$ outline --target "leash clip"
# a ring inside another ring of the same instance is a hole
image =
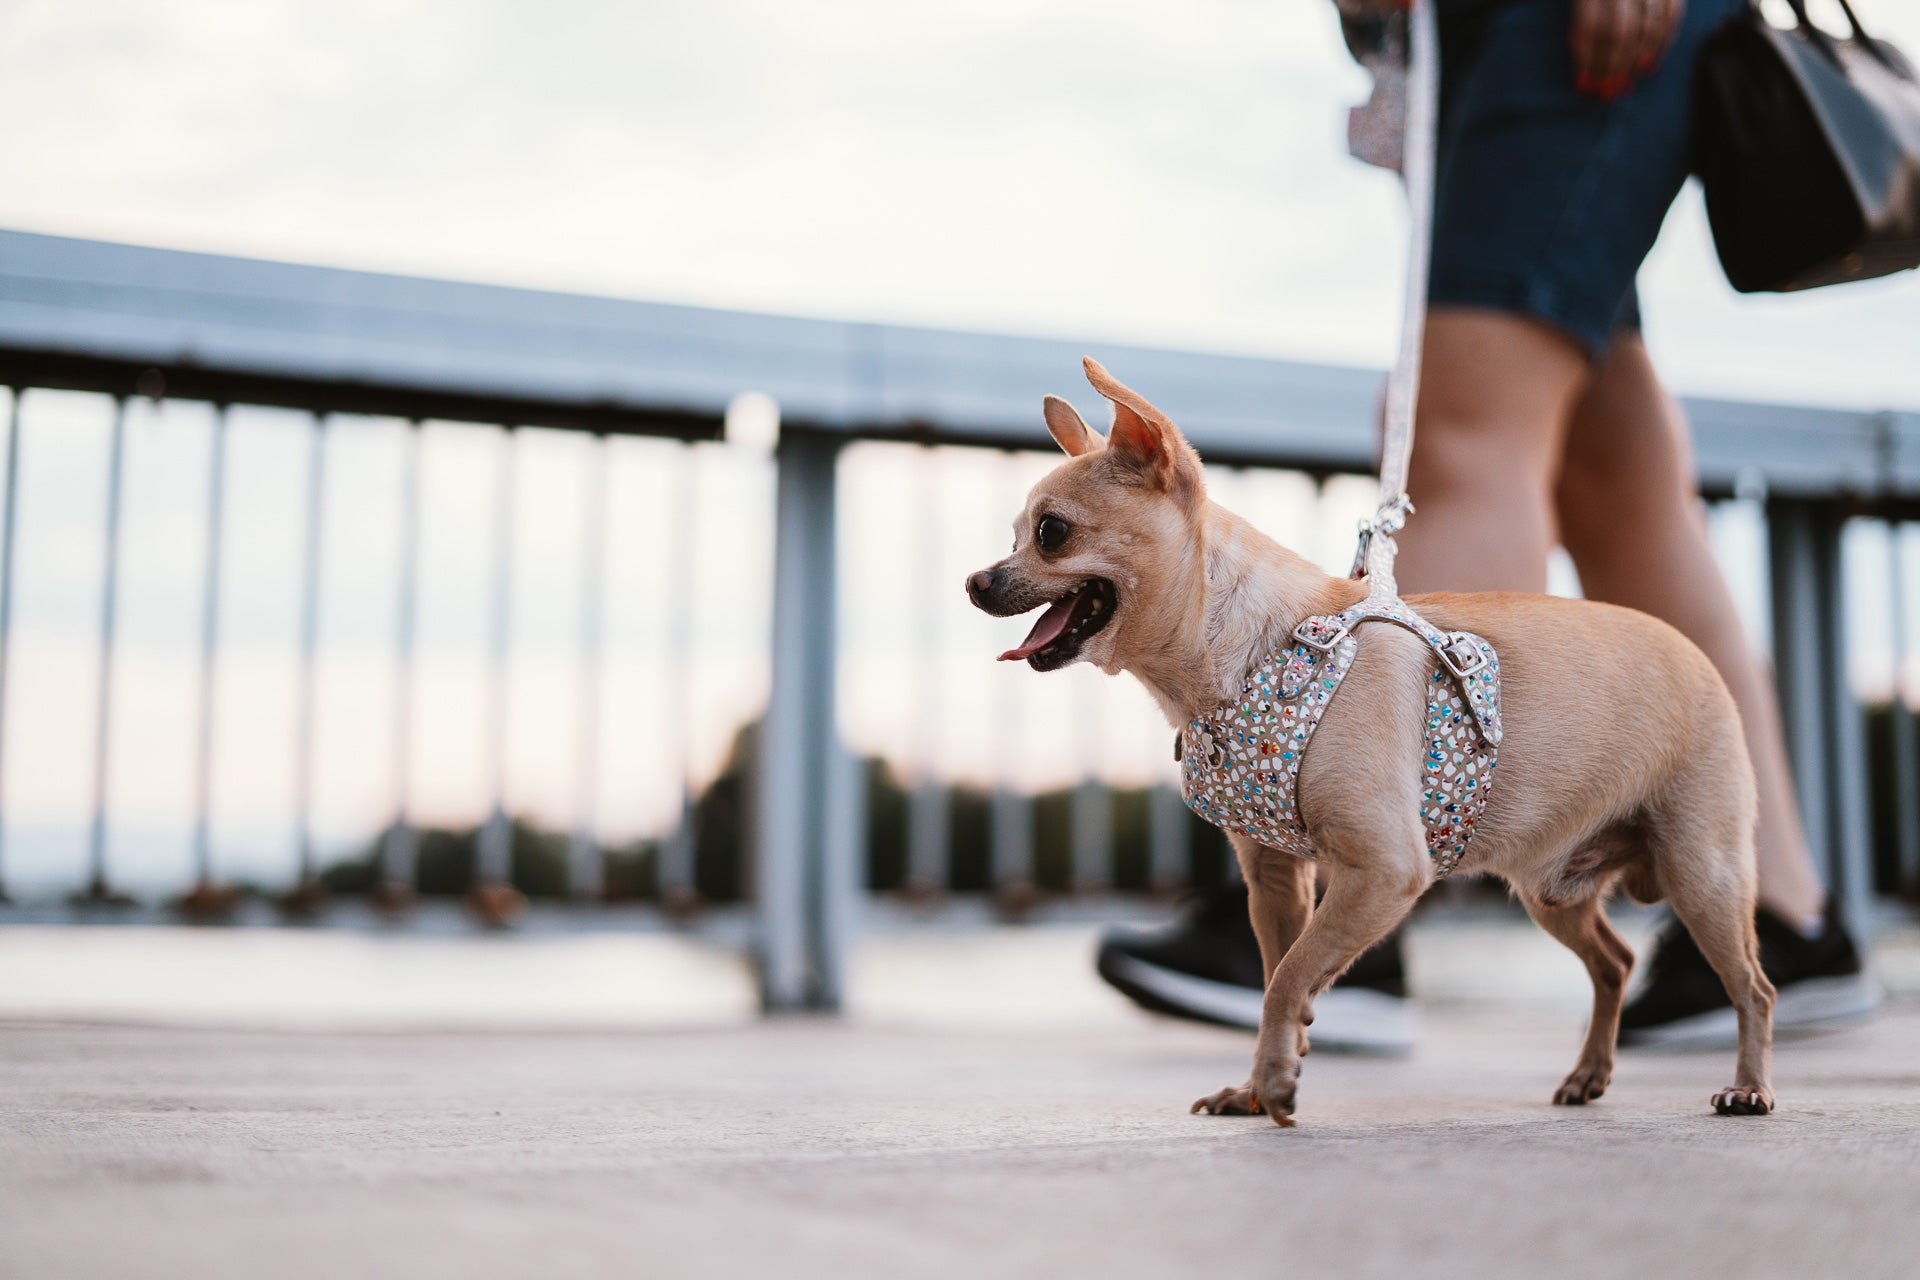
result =
[[[1404,491],[1382,504],[1371,523],[1373,529],[1390,535],[1399,532],[1405,525],[1406,517],[1414,513],[1415,509],[1409,497]]]
[[[1408,496],[1403,492],[1380,506],[1372,518],[1361,518],[1358,524],[1358,545],[1349,578],[1356,581],[1367,577],[1369,553],[1374,536],[1391,536],[1404,528],[1407,516],[1414,513],[1415,509]]]

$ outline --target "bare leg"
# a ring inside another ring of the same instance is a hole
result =
[[[1746,643],[1699,512],[1684,420],[1659,383],[1639,337],[1623,334],[1596,371],[1573,342],[1538,321],[1491,311],[1437,307],[1429,318],[1410,488],[1420,511],[1402,536],[1398,575],[1403,590],[1542,590],[1557,524],[1590,597],[1642,609],[1673,623],[1715,661],[1739,705],[1762,798],[1756,846],[1760,902],[1802,928],[1816,923],[1825,897],[1809,856],[1789,774],[1774,697],[1762,665]]]
[[[1601,899],[1597,897],[1554,907],[1530,900],[1526,904],[1531,917],[1545,930],[1573,951],[1584,962],[1594,986],[1594,1009],[1577,1065],[1554,1094],[1553,1102],[1562,1105],[1580,1105],[1602,1095],[1610,1081],[1624,992],[1633,961],[1632,951],[1607,922]]]
[[[1419,512],[1400,537],[1397,576],[1403,591],[1545,590],[1548,557],[1556,535],[1551,496],[1558,471],[1565,423],[1591,372],[1585,352],[1564,335],[1534,320],[1495,311],[1437,307],[1428,318],[1409,489]]]
[[[1290,853],[1272,849],[1238,834],[1230,837],[1248,888],[1250,920],[1260,947],[1264,982],[1270,983],[1275,969],[1305,928],[1314,911],[1315,864]],[[1189,1112],[1205,1111],[1215,1115],[1251,1115],[1264,1111],[1250,1081],[1243,1085],[1226,1087],[1193,1104]],[[1307,1052],[1304,1029],[1299,1053]]]
[[[1678,405],[1662,388],[1639,335],[1624,335],[1616,340],[1573,412],[1556,499],[1562,533],[1588,597],[1640,609],[1668,621],[1699,646],[1719,669],[1739,708],[1760,791],[1756,849],[1760,902],[1785,919],[1805,928],[1817,924],[1825,898],[1806,845],[1786,758],[1775,697],[1761,662],[1743,633],[1728,587],[1713,556],[1697,494],[1686,423]]]

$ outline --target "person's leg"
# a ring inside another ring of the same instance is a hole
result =
[[[1805,932],[1818,928],[1825,896],[1809,855],[1786,758],[1775,697],[1762,663],[1744,634],[1728,587],[1713,555],[1697,493],[1686,425],[1680,407],[1662,388],[1640,336],[1628,332],[1615,340],[1573,410],[1555,499],[1562,536],[1588,598],[1624,605],[1661,617],[1695,642],[1717,666],[1739,705],[1761,797],[1756,842],[1760,904]]]
[[[1398,540],[1397,579],[1404,594],[1432,591],[1544,591],[1549,553],[1557,538],[1553,494],[1566,422],[1591,373],[1588,357],[1580,345],[1558,329],[1520,314],[1437,305],[1428,317],[1409,486],[1417,511]]]

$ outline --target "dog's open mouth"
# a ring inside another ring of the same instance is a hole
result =
[[[1108,625],[1114,615],[1117,596],[1113,583],[1103,578],[1092,578],[1052,603],[1036,622],[1021,645],[1000,655],[999,661],[1026,660],[1035,671],[1048,671],[1067,665],[1077,658],[1084,643]]]

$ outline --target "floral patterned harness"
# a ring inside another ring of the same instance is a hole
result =
[[[1188,722],[1176,742],[1184,800],[1199,816],[1229,832],[1245,834],[1263,844],[1310,858],[1314,850],[1297,802],[1297,774],[1318,722],[1350,669],[1358,647],[1354,628],[1371,620],[1396,624],[1423,638],[1438,659],[1428,682],[1421,808],[1429,854],[1442,878],[1458,866],[1488,801],[1501,736],[1499,666],[1492,644],[1475,634],[1435,629],[1397,597],[1375,595],[1339,614],[1308,618],[1294,630],[1292,645],[1272,653],[1251,672],[1238,698]]]

